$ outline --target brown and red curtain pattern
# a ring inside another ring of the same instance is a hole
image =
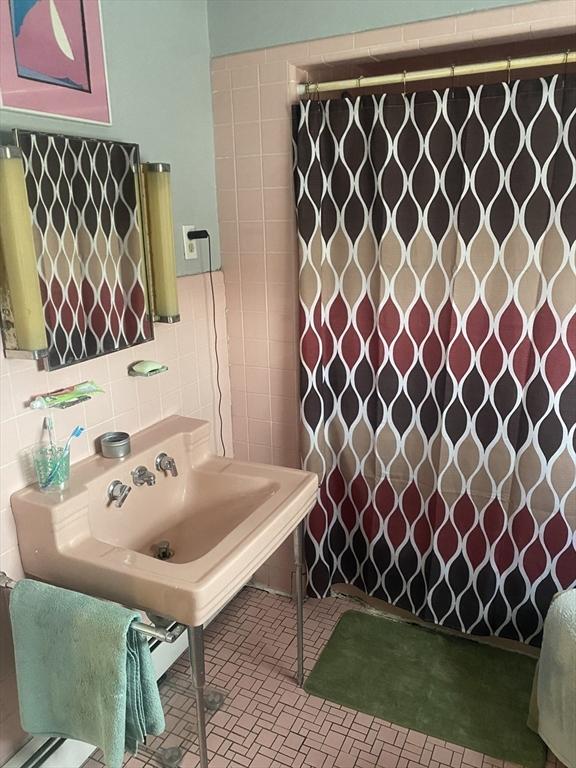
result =
[[[23,154],[28,198],[32,214],[46,327],[49,344],[48,367],[53,369],[146,341],[154,337],[148,310],[142,227],[139,220],[138,181],[135,170],[139,164],[138,145],[17,130],[17,140]]]
[[[575,385],[576,363],[576,78],[555,77],[444,91],[302,102],[294,107],[295,179],[300,252],[302,450],[305,469],[316,471],[321,479],[318,501],[308,520],[306,548],[310,594],[325,596],[333,583],[349,583],[431,621],[469,633],[498,635],[538,645],[544,617],[554,592],[576,586]]]

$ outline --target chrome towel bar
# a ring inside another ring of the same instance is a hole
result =
[[[157,627],[140,622],[132,622],[131,627],[143,635],[163,642],[172,643],[176,641],[179,636],[183,633],[186,627],[179,624],[171,630],[157,628]],[[4,572],[0,571],[0,588],[12,589],[16,586],[16,582],[8,577]]]

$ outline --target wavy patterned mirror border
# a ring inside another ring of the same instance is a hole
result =
[[[150,285],[143,225],[141,214],[140,160],[138,144],[25,131],[18,129],[13,132],[23,155],[27,193],[33,220],[33,230],[49,348],[45,368],[52,370],[151,340],[153,336],[149,297]]]

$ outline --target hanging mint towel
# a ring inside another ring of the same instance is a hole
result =
[[[22,727],[31,734],[68,737],[95,745],[103,750],[108,768],[121,768],[125,750],[134,752],[146,735],[163,733],[165,723],[148,645],[144,637],[129,627],[133,620],[140,618],[138,613],[116,604],[30,580],[21,580],[12,591],[10,603]]]

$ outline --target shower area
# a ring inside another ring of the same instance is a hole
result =
[[[334,583],[347,583],[433,623],[471,634],[494,635],[539,645],[545,613],[554,594],[575,584],[574,522],[575,316],[576,78],[565,73],[472,86],[302,102],[294,108],[295,174],[300,250],[302,447],[304,466],[322,477],[318,503],[309,519],[307,545],[310,593],[322,598]]]
[[[310,596],[322,597],[345,584],[427,621],[469,634],[497,636],[538,647],[551,596],[576,584],[574,405],[575,96],[574,65],[566,29],[551,18],[539,36],[516,33],[510,25],[483,30],[478,13],[478,38],[472,47],[457,32],[438,41],[400,42],[394,55],[393,29],[380,49],[374,45],[382,31],[355,36],[354,52],[312,44],[260,51],[213,63],[217,164],[229,324],[234,451],[240,457],[298,466],[318,472],[321,482],[317,506],[309,519],[305,544]],[[257,572],[255,583],[289,592],[294,586],[288,549]],[[556,56],[552,66],[536,57]]]

